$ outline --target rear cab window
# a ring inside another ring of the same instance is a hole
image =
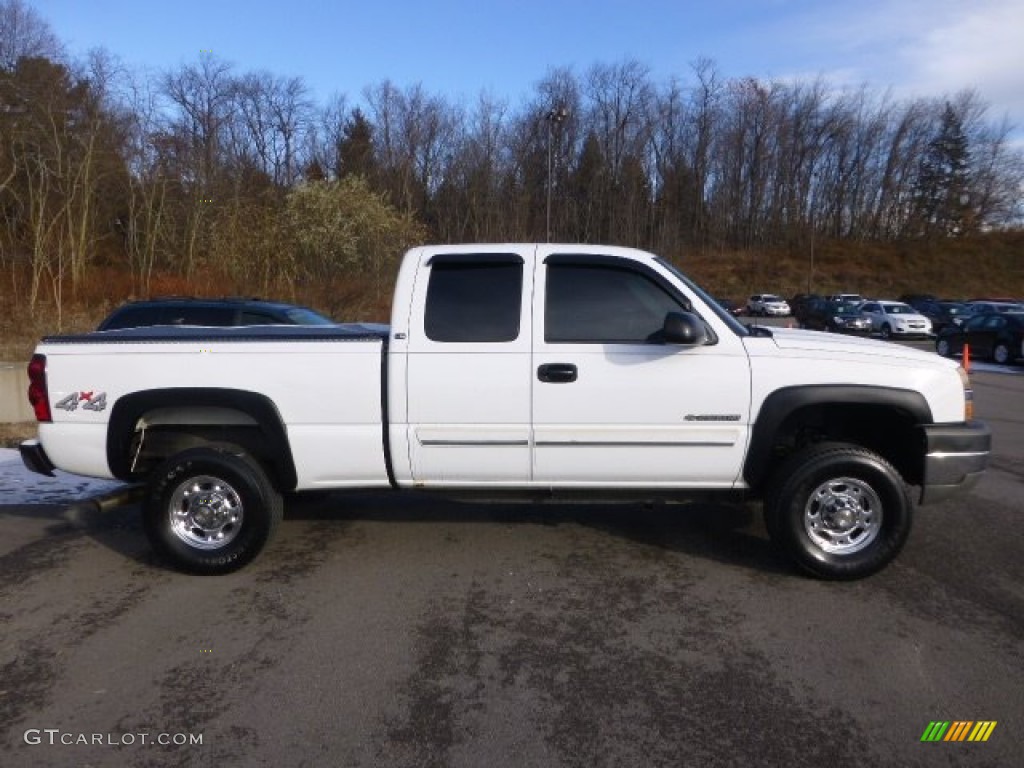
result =
[[[469,255],[458,254],[449,256],[439,255],[431,258],[424,316],[424,333],[430,341],[444,343],[495,343],[516,341],[520,335],[523,294],[523,258],[516,255],[491,254]]]

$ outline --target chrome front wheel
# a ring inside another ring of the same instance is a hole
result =
[[[807,502],[804,512],[804,529],[809,538],[824,552],[841,555],[853,554],[870,545],[878,535],[881,527],[883,511],[880,498],[870,485],[858,479],[850,477],[841,477],[825,481],[813,490]]]
[[[861,446],[843,443],[820,443],[793,454],[775,473],[766,493],[764,509],[766,526],[773,541],[800,567],[819,577],[829,579],[858,579],[882,570],[901,550],[911,529],[913,507],[907,487],[897,470],[882,456]]]

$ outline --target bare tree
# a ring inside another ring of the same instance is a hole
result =
[[[12,70],[20,58],[45,58],[55,61],[63,59],[63,46],[46,21],[30,7],[20,0],[3,0],[0,4],[0,69]]]
[[[226,136],[226,130],[233,115],[237,85],[231,65],[208,54],[202,54],[197,65],[187,65],[162,77],[162,90],[177,112],[168,132],[176,151],[181,177],[180,217],[182,262],[185,275],[191,275],[205,251],[209,233],[209,213],[219,193],[226,190],[219,183],[226,165],[222,149]]]
[[[312,128],[313,105],[309,98],[307,89],[301,79],[276,77],[267,72],[248,73],[238,80],[235,93],[236,107],[232,124],[237,126],[234,137],[234,153],[242,164],[252,163],[281,187],[291,186],[301,172],[300,156],[307,134]]]

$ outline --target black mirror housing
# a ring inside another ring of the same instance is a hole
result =
[[[705,344],[708,339],[706,327],[700,318],[689,312],[669,312],[666,316],[663,327],[663,339],[666,344],[673,344],[687,346],[696,346]]]

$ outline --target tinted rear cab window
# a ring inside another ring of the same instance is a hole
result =
[[[522,295],[523,263],[520,257],[497,258],[475,261],[466,258],[436,257],[432,260],[426,299],[425,320],[425,334],[434,342],[513,342],[519,336]]]

